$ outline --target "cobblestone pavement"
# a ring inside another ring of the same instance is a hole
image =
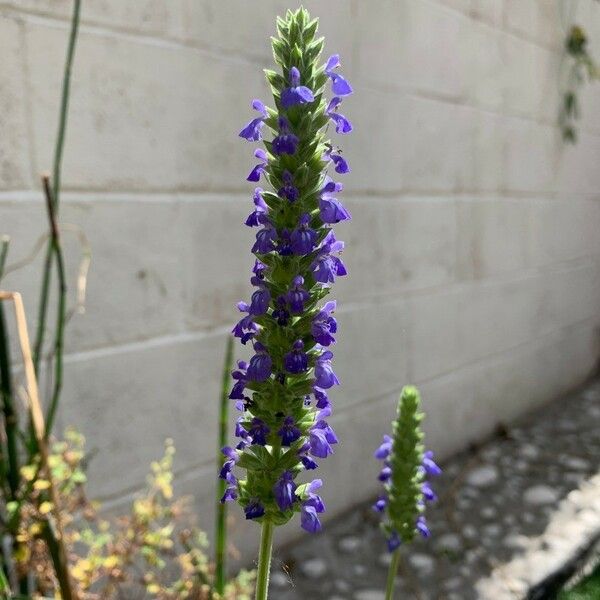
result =
[[[600,469],[600,380],[583,390],[544,407],[498,435],[486,444],[455,457],[444,465],[444,475],[434,482],[440,500],[427,511],[433,534],[431,540],[415,542],[404,555],[396,588],[396,598],[424,600],[499,600],[524,597],[527,589],[543,571],[568,560],[568,553],[600,531],[600,477],[593,477]],[[325,531],[277,552],[273,566],[271,597],[275,600],[382,600],[389,558],[374,514],[367,504],[329,523]]]

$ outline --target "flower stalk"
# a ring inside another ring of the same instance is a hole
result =
[[[339,134],[350,133],[353,125],[338,111],[344,97],[352,93],[351,86],[338,71],[341,59],[335,54],[323,63],[320,58],[325,42],[316,36],[318,24],[303,8],[277,19],[277,37],[272,39],[273,55],[279,69],[264,71],[273,93],[273,108],[256,99],[251,105],[258,114],[238,134],[250,142],[264,142],[253,152],[258,161],[246,179],[255,183],[264,181],[266,188],[256,187],[253,197],[254,209],[244,223],[258,230],[252,250],[255,260],[251,280],[254,290],[249,301],[237,304],[243,316],[232,332],[245,345],[251,345],[254,351],[249,361],[240,361],[232,374],[235,383],[229,396],[241,413],[236,426],[237,446],[222,448],[225,460],[219,476],[228,483],[222,501],[238,500],[247,518],[263,524],[258,591],[266,597],[273,530],[300,513],[301,527],[310,533],[321,529],[320,516],[326,506],[316,491],[323,485],[319,478],[305,484],[295,481],[302,472],[317,469],[316,459],[329,457],[338,440],[327,420],[333,411],[326,391],[339,383],[332,364],[337,323],[334,316],[336,301],[322,302],[337,277],[347,275],[340,254],[345,245],[335,237],[332,226],[351,217],[337,197],[343,186],[330,175],[347,173],[351,169],[338,148],[325,136],[330,125]],[[242,479],[233,473],[236,468],[246,472]]]
[[[393,598],[394,585],[400,559],[400,545],[412,542],[417,533],[426,538],[431,534],[424,517],[425,503],[437,499],[435,494],[426,480],[426,475],[435,476],[441,474],[441,470],[433,460],[433,453],[425,450],[423,442],[424,436],[420,425],[425,415],[420,412],[420,394],[414,386],[404,386],[399,399],[396,419],[393,423],[392,436],[385,435],[382,443],[375,453],[375,458],[383,461],[383,467],[378,477],[384,486],[384,492],[373,506],[374,510],[382,514],[382,530],[386,536],[388,549],[393,556],[389,569],[386,590],[386,600]]]
[[[67,51],[63,76],[58,128],[53,161],[52,192],[54,214],[58,215],[61,179],[61,170],[68,114],[72,68],[80,20],[81,0],[74,0],[69,41]],[[39,376],[39,367],[43,351],[53,262],[56,257],[51,238],[47,246],[44,264],[38,311],[38,316],[33,357],[36,376]],[[64,307],[59,306],[57,317],[57,327],[56,338],[62,335],[62,329],[64,329],[65,311]],[[61,387],[55,383],[50,410],[54,413],[60,395]]]
[[[226,481],[219,478],[217,485],[217,497],[215,531],[215,591],[223,597],[226,581],[226,563],[227,529],[226,523],[227,515],[227,505],[220,501],[226,490]],[[233,336],[228,336],[226,346],[225,356],[222,379],[222,388],[220,400],[219,433],[217,462],[220,462],[221,453],[220,449],[226,445],[228,433],[229,403],[228,397],[230,381],[230,372],[232,368],[234,343]]]
[[[270,574],[274,526],[269,520],[263,520],[261,534],[257,576],[255,598],[257,600],[267,600]]]

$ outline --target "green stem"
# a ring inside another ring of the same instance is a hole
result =
[[[223,479],[218,479],[216,505],[215,540],[215,591],[222,596],[224,592],[226,576],[226,551],[227,529],[226,525],[227,511],[227,505],[221,501],[227,485]],[[222,461],[221,448],[227,445],[228,433],[229,403],[228,393],[231,379],[230,372],[232,368],[233,358],[234,337],[228,335],[222,377],[222,384],[220,400],[219,434],[217,452],[217,465]]]
[[[51,247],[57,263],[58,291],[57,323],[55,332],[54,353],[54,381],[52,395],[46,417],[45,434],[46,440],[51,433],[63,383],[63,366],[64,332],[66,321],[66,302],[67,290],[64,260],[60,238],[60,234],[56,216],[56,204],[48,177],[44,175],[43,181],[50,232]]]
[[[393,595],[396,575],[398,570],[400,559],[400,551],[398,548],[392,555],[392,559],[389,567],[387,580],[385,600],[393,600]]]
[[[56,240],[55,253],[57,264],[59,295],[57,313],[57,320],[54,347],[54,382],[52,395],[46,416],[45,431],[45,437],[48,439],[52,430],[63,383],[63,364],[64,342],[64,332],[66,321],[66,300],[67,292],[64,262],[60,241]]]
[[[60,589],[61,597],[64,600],[75,600],[76,596],[74,591],[71,586],[68,562],[64,549],[64,539],[61,543],[52,529],[50,520],[45,525],[43,532],[53,565]]]
[[[58,129],[53,162],[53,197],[55,213],[58,214],[60,190],[62,160],[67,120],[70,91],[71,73],[80,18],[80,10],[81,0],[74,0],[70,35],[65,64],[63,77]],[[52,243],[50,239],[46,250],[40,295],[37,326],[34,347],[33,358],[36,375],[39,375],[39,368],[44,342],[53,258]]]
[[[9,245],[10,238],[7,236],[3,236],[0,240],[0,282],[3,276]]]
[[[272,547],[274,526],[271,522],[265,519],[263,522],[262,527],[260,547],[255,600],[267,600],[268,596],[268,591],[272,551]]]

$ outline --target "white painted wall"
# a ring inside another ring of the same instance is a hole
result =
[[[554,0],[309,0],[304,4],[321,18],[329,52],[339,51],[357,93],[344,105],[356,133],[341,140],[354,171],[345,180],[353,222],[340,228],[350,275],[335,288],[341,305],[336,367],[344,385],[334,394],[340,449],[321,467],[331,515],[376,492],[376,467],[370,455],[392,417],[398,391],[407,381],[420,385],[425,400],[429,443],[443,456],[582,381],[597,364],[600,315],[600,85],[582,92],[583,112],[578,146],[564,146],[556,125],[563,30]],[[180,488],[196,495],[203,523],[208,526],[213,492],[216,404],[225,334],[236,317],[235,301],[248,295],[251,233],[241,223],[249,210],[251,186],[244,181],[252,162],[251,147],[236,136],[250,115],[249,100],[267,95],[260,68],[269,65],[274,18],[287,7],[280,0],[96,0],[85,3],[77,53],[64,173],[63,221],[83,227],[93,247],[87,315],[73,319],[67,337],[66,384],[59,426],[77,425],[98,453],[91,466],[92,492],[116,509],[142,484],[149,461],[161,453],[164,437],[175,438]],[[0,0],[0,230],[13,236],[12,258],[24,256],[45,227],[38,173],[50,167],[70,9],[68,0]],[[33,320],[40,264],[11,275],[5,284],[23,291]],[[590,0],[580,0],[578,16],[600,58],[600,8]],[[254,544],[255,529],[237,521],[234,540],[243,547]],[[70,273],[76,273],[78,246],[69,241]],[[298,533],[297,522],[285,528],[288,536]]]

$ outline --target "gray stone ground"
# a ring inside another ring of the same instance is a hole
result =
[[[431,540],[417,542],[405,551],[398,579],[396,597],[423,600],[454,600],[522,598],[528,575],[534,580],[535,560],[543,567],[551,562],[542,551],[557,547],[558,563],[567,559],[580,534],[586,539],[600,530],[599,487],[590,490],[590,483],[600,467],[600,380],[583,390],[546,406],[505,430],[487,443],[451,459],[444,467],[444,475],[434,481],[439,500],[427,513],[433,533]],[[376,514],[366,504],[328,524],[324,532],[275,552],[270,596],[276,600],[382,600],[389,558],[380,533]],[[575,521],[569,515],[582,514],[579,533],[572,528],[551,523],[572,499],[576,501],[562,518],[567,524]],[[498,580],[510,583],[512,569],[521,579],[512,593],[498,587]],[[378,467],[374,460],[373,475]],[[556,551],[552,560],[557,563]]]

